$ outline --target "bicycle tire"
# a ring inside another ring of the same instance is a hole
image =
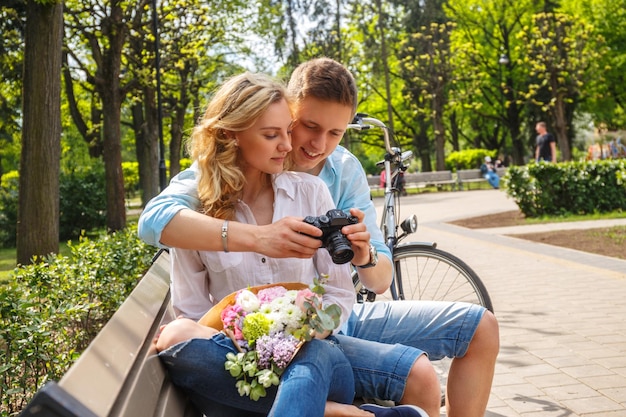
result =
[[[476,273],[463,261],[451,254],[427,244],[413,243],[397,246],[394,251],[394,278],[392,283],[400,299],[463,302],[478,304],[493,312],[493,306],[489,295],[485,286]]]

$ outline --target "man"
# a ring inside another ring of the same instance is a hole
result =
[[[547,131],[546,122],[541,121],[536,124],[536,131],[538,134],[536,140],[535,161],[538,162],[543,161],[556,163],[556,143],[555,139],[553,135]]]
[[[454,357],[448,380],[446,403],[448,417],[476,417],[484,415],[489,396],[499,344],[498,326],[494,315],[479,306],[456,303],[438,303],[402,301],[357,304],[342,333],[337,336],[355,371],[356,395],[370,398],[378,398],[421,407],[432,417],[439,416],[440,387],[438,378],[428,358]],[[380,294],[389,287],[391,279],[391,259],[376,221],[376,211],[369,197],[369,187],[362,167],[357,159],[339,144],[356,111],[357,94],[355,81],[347,69],[335,61],[322,57],[301,64],[293,73],[288,86],[296,101],[295,121],[292,133],[292,157],[296,170],[319,176],[328,186],[337,208],[353,212],[361,222],[341,229],[352,244],[355,255],[352,263],[357,267],[362,284]],[[222,222],[195,211],[198,207],[196,171],[193,167],[173,179],[168,188],[148,204],[140,217],[139,234],[146,242],[157,245],[198,250],[222,251],[220,235]],[[228,234],[229,251],[254,251],[273,257],[311,257],[321,245],[320,241],[306,235],[319,236],[322,232],[298,219],[287,217],[267,226],[254,226],[230,222]],[[409,409],[398,409],[399,414],[385,414],[388,410],[370,408],[377,415],[411,416]],[[339,415],[329,402],[325,416]]]

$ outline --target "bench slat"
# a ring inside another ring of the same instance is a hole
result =
[[[450,185],[455,186],[456,182],[451,171],[447,170],[445,171],[435,171],[429,172],[407,173],[404,174],[405,188],[419,188],[427,186],[431,186]],[[368,183],[371,190],[375,190],[380,189],[380,175],[374,175],[372,176],[368,176]]]
[[[99,416],[107,417],[119,396],[126,378],[145,345],[147,335],[152,334],[155,325],[154,318],[163,316],[161,312],[169,301],[169,255],[165,251],[156,261],[127,299],[72,367],[62,378],[59,385],[76,398],[80,398],[82,402]],[[93,376],[97,374],[97,383],[85,383],[85,381],[93,381]]]

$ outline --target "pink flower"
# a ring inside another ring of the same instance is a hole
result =
[[[229,329],[237,340],[243,340],[243,337],[241,329],[242,323],[242,319],[246,314],[240,306],[236,304],[228,306],[222,310],[221,315],[221,320],[223,324],[224,328]]]
[[[288,290],[282,286],[274,286],[276,287],[271,287],[260,290],[257,294],[257,297],[261,303],[261,304],[265,304],[270,302],[276,298],[283,296]]]
[[[307,300],[313,300],[318,296],[309,289],[307,289],[309,288],[298,291],[296,298],[295,303],[304,313],[307,309],[305,308],[304,303]]]

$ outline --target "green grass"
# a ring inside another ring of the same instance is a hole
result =
[[[616,211],[605,213],[594,213],[581,215],[577,214],[571,214],[555,216],[542,216],[535,218],[526,218],[525,222],[529,224],[536,223],[548,223],[571,222],[579,221],[598,220],[617,219],[626,218],[626,212],[621,210],[616,210]]]
[[[8,280],[11,272],[15,268],[16,262],[16,248],[6,248],[4,249],[0,249],[0,282],[4,282]]]

